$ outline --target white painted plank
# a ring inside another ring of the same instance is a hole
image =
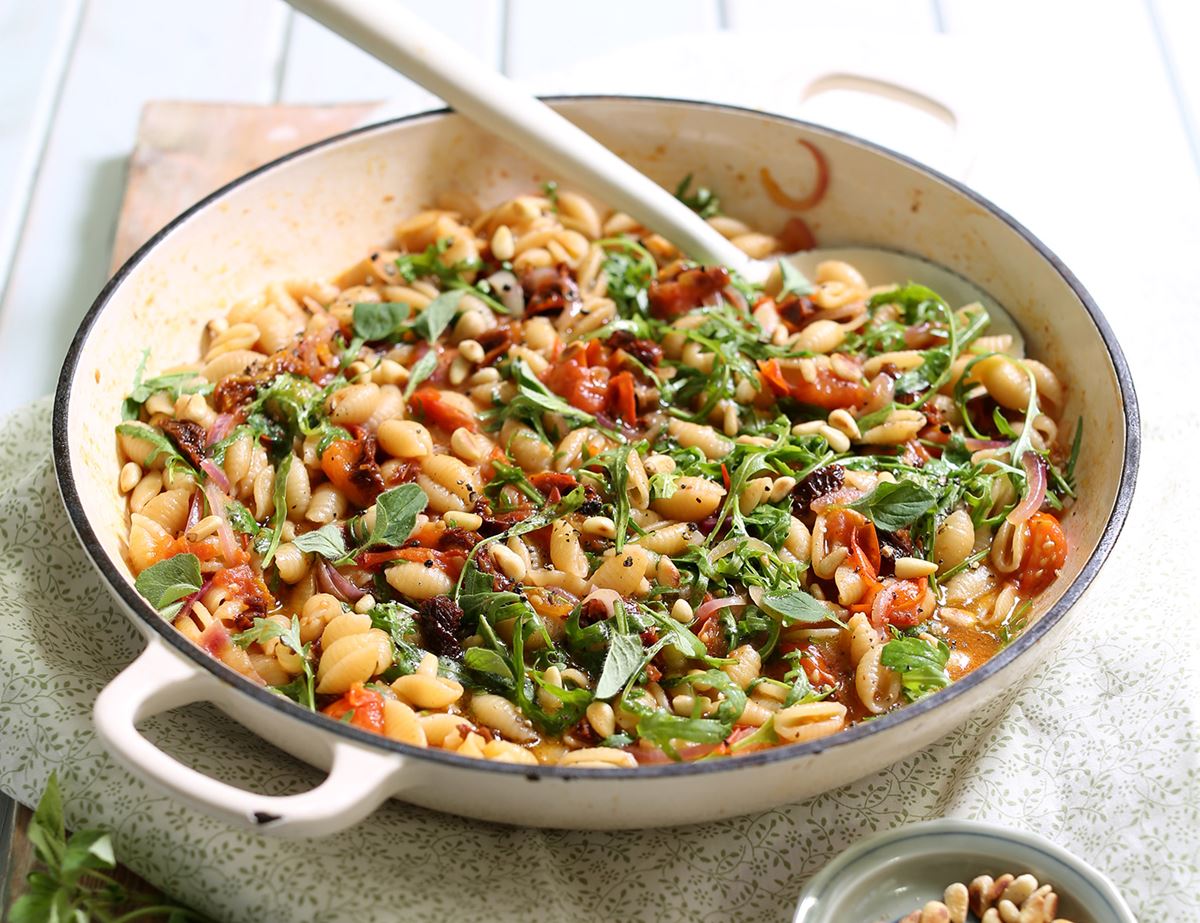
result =
[[[796,36],[798,53],[803,53],[805,29],[846,29],[847,41],[860,32],[916,33],[935,31],[937,26],[933,0],[818,0],[726,0],[728,28],[737,30],[792,31]]]
[[[439,100],[315,21],[296,13],[292,21],[280,97],[282,102],[315,103],[387,99],[397,107],[408,106],[415,110],[441,105]],[[501,64],[502,7],[499,0],[406,0],[406,4],[430,23],[452,36],[470,52],[495,67]]]
[[[82,11],[82,0],[50,0],[37,4],[11,0],[0,1],[0,61],[4,61],[4,79],[0,81],[0,293],[4,289],[24,220],[37,169],[50,129],[57,99]]]
[[[521,78],[542,72],[566,70],[581,60],[651,39],[681,33],[707,32],[720,28],[719,4],[714,0],[610,0],[602,3],[565,3],[560,0],[509,0],[505,70],[510,76]]]
[[[1142,239],[1162,228],[1161,210],[1185,202],[1200,203],[1200,181],[1195,172],[1183,126],[1146,7],[1140,0],[1111,0],[1101,6],[1082,0],[1010,0],[1002,4],[983,4],[973,0],[944,0],[945,26],[949,35],[969,37],[978,47],[976,76],[988,96],[979,144],[1002,151],[1004,155],[981,158],[972,178],[975,184],[1044,229],[1043,234],[1086,243],[1074,230],[1092,228],[1094,233]],[[1040,95],[1057,102],[1031,110],[1019,102]],[[1084,244],[1082,256],[1101,252]]]
[[[267,102],[273,98],[285,11],[282,3],[209,0],[202,4],[159,3],[154,0],[97,0],[87,7],[7,288],[0,306],[0,342],[3,346],[6,387],[0,395],[0,414],[53,389],[61,359],[79,320],[105,280],[112,236],[123,187],[125,160],[133,144],[140,110],[146,99],[164,97]],[[180,26],[186,5],[187,28]]]
[[[1147,0],[1152,15],[1157,21],[1158,37],[1167,54],[1175,89],[1182,108],[1189,132],[1194,160],[1200,169],[1200,55],[1196,55],[1195,44],[1200,35],[1200,4],[1192,0]]]
[[[1149,394],[1177,385],[1184,353],[1177,342],[1164,344],[1158,317],[1162,307],[1194,297],[1187,277],[1200,241],[1200,182],[1147,8],[1141,0],[1111,0],[1102,5],[1080,0],[1009,0],[1003,5],[981,4],[974,0],[945,0],[945,25],[949,34],[971,36],[978,44],[977,73],[991,88],[973,185],[1008,210],[1057,252],[1093,293],[1131,361],[1134,380]],[[1148,428],[1168,426],[1165,410],[1155,404],[1142,407]],[[1034,107],[1021,101],[1041,99]]]

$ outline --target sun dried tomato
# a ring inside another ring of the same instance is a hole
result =
[[[661,363],[663,355],[662,346],[653,340],[636,338],[630,332],[623,330],[618,330],[608,337],[605,344],[615,352],[619,350],[624,352],[636,359],[648,368],[653,369]]]
[[[561,264],[554,268],[546,267],[533,269],[525,273],[522,279],[522,286],[525,292],[526,302],[525,311],[526,315],[559,311],[580,301],[579,289],[568,266]]]
[[[810,511],[811,505],[815,500],[841,489],[844,483],[845,469],[841,466],[835,464],[816,469],[800,482],[792,491],[793,507],[798,513],[806,513]]]
[[[186,420],[168,419],[159,424],[161,428],[192,466],[198,469],[205,458],[206,429],[195,422]]]
[[[257,392],[259,384],[253,377],[232,375],[221,379],[217,384],[213,392],[212,398],[214,406],[218,413],[230,413],[253,400]]]
[[[462,660],[463,654],[458,634],[463,617],[463,612],[459,605],[447,596],[437,596],[422,602],[414,619],[421,630],[422,646],[427,650],[439,656],[445,656],[455,660]]]

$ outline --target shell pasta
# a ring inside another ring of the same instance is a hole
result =
[[[480,759],[608,770],[676,760],[713,759],[818,739],[942,690],[993,655],[1027,625],[1034,600],[1053,585],[1069,550],[1060,517],[1072,502],[1080,432],[1061,417],[1067,388],[1050,366],[1024,356],[978,304],[953,305],[918,283],[865,277],[847,262],[821,262],[811,281],[783,261],[762,287],[722,267],[691,264],[667,241],[579,195],[551,186],[480,211],[464,202],[404,218],[391,241],[333,279],[279,281],[208,324],[195,363],[150,374],[143,359],[116,430],[122,492],[128,503],[127,558],[141,593],[176,628],[228,667],[307,708],[403,743]],[[684,199],[754,257],[781,252],[782,242],[723,215],[707,190]]]

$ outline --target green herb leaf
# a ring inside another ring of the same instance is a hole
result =
[[[429,500],[423,489],[415,484],[407,483],[380,494],[376,501],[376,513],[374,527],[364,547],[384,546],[389,547],[398,547],[409,537],[415,525],[416,517],[429,505]]]
[[[147,348],[143,353],[135,375],[133,386],[122,406],[122,416],[124,420],[136,420],[139,416],[142,405],[154,394],[165,390],[172,401],[176,401],[180,396],[194,394],[206,395],[212,392],[215,386],[207,381],[196,371],[186,371],[166,374],[143,380],[144,369],[150,352]]]
[[[182,607],[182,600],[198,592],[203,585],[199,558],[193,554],[178,554],[150,566],[140,573],[135,582],[135,587],[165,619],[171,619]]]
[[[512,669],[507,660],[498,652],[489,648],[476,647],[467,649],[464,653],[464,665],[468,670],[488,676],[503,686],[512,687],[514,680]]]
[[[400,302],[360,302],[353,305],[353,327],[356,336],[366,342],[372,342],[390,339],[401,331],[411,312],[410,305]]]
[[[782,299],[790,294],[804,296],[812,293],[814,288],[808,279],[788,259],[780,259],[778,263],[780,270],[782,283],[778,298]]]
[[[408,400],[419,385],[433,374],[438,364],[438,355],[436,349],[431,348],[416,362],[410,371],[409,378],[404,390],[404,399]]]
[[[147,463],[155,461],[160,455],[164,457],[168,467],[175,468],[198,474],[192,466],[180,453],[172,442],[161,432],[155,428],[141,422],[127,422],[119,424],[115,429],[118,433],[136,438],[150,443],[153,448],[146,458]]]
[[[946,348],[937,348],[924,351],[922,364],[904,372],[895,382],[895,392],[899,394],[915,393],[927,390],[939,382],[950,366],[950,351]]]
[[[244,648],[255,642],[262,644],[275,638],[292,650],[301,660],[303,671],[288,687],[271,687],[276,691],[294,698],[301,704],[315,712],[315,678],[309,658],[311,644],[304,644],[301,640],[299,618],[293,615],[290,623],[285,625],[273,619],[255,618],[252,628],[234,635],[232,639],[235,644]]]
[[[386,631],[390,637],[393,647],[393,666],[388,674],[404,675],[414,673],[424,657],[425,652],[415,644],[417,632],[412,610],[396,602],[379,603],[370,610],[372,627]]]
[[[26,835],[33,845],[39,860],[52,868],[58,868],[61,864],[67,845],[61,794],[56,772],[52,770],[43,794],[31,819]]]
[[[878,527],[890,533],[910,525],[934,507],[937,499],[930,491],[911,481],[901,480],[896,482],[880,482],[870,494],[847,506],[871,519]]]
[[[433,299],[425,309],[419,313],[411,325],[412,331],[432,344],[437,340],[449,325],[458,311],[459,305],[466,292],[463,288],[450,291],[443,292]]]
[[[70,837],[62,862],[62,872],[64,880],[73,884],[82,875],[97,869],[111,869],[115,867],[116,862],[110,835],[103,830],[80,830]]]
[[[689,172],[678,185],[675,191],[675,197],[694,211],[703,218],[712,217],[720,213],[720,203],[718,197],[707,187],[697,186],[694,192],[690,192],[690,187],[694,176]]]
[[[346,554],[346,545],[342,529],[336,522],[330,522],[319,529],[297,536],[292,543],[301,551],[307,553],[316,553],[329,560],[337,560]]]
[[[951,652],[945,642],[939,640],[935,646],[920,638],[910,637],[894,638],[885,644],[880,659],[882,665],[897,671],[900,675],[902,686],[906,699],[911,702],[950,684],[950,678],[945,668]]]
[[[276,469],[273,492],[273,508],[270,536],[261,564],[264,569],[269,566],[279,546],[282,536],[283,526],[287,519],[286,484],[291,465],[295,456],[289,452],[281,460]]]
[[[769,591],[763,594],[760,605],[762,609],[782,620],[785,625],[800,623],[808,624],[829,621],[837,621],[832,611],[820,601],[807,592],[799,588]]]
[[[246,506],[236,499],[229,499],[226,503],[226,517],[235,531],[252,536],[258,532],[259,528],[258,524]]]
[[[595,689],[595,696],[599,699],[607,699],[617,694],[641,666],[644,650],[640,637],[628,634],[616,634],[610,641],[603,668]]]

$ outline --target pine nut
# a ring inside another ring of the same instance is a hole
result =
[[[473,339],[467,339],[459,342],[459,352],[461,356],[469,362],[476,364],[482,361],[486,355],[483,346],[477,341]]]
[[[453,360],[450,366],[448,377],[449,383],[456,386],[462,384],[470,373],[470,365],[468,361],[460,355]]]
[[[492,543],[489,549],[497,566],[504,572],[506,576],[515,581],[522,581],[526,574],[526,564],[518,554],[502,544]]]
[[[681,598],[676,600],[672,607],[671,614],[672,618],[682,623],[690,623],[694,617],[694,612],[692,607],[688,601]]]
[[[136,462],[130,461],[125,464],[120,471],[119,480],[119,489],[121,493],[127,493],[133,489],[142,478],[142,471],[140,467]]]
[[[482,517],[473,513],[457,511],[450,511],[443,514],[443,521],[450,527],[463,529],[467,531],[478,531],[481,527],[483,523]]]
[[[602,739],[610,737],[615,733],[615,715],[611,706],[605,702],[593,702],[587,707],[586,714],[589,723],[593,729]]]
[[[901,579],[913,579],[930,576],[937,571],[937,563],[914,557],[905,556],[895,559],[895,576]]]
[[[602,516],[593,516],[584,520],[582,524],[581,531],[586,534],[590,534],[605,538],[614,538],[616,534],[616,529],[614,521],[611,518]]]
[[[187,540],[193,542],[199,542],[216,532],[220,526],[222,521],[221,517],[216,515],[210,515],[198,521],[186,534]]]
[[[506,225],[500,225],[493,233],[490,244],[492,254],[497,260],[504,261],[511,260],[515,253],[515,243],[511,229]]]
[[[355,612],[362,614],[370,612],[376,606],[376,601],[371,594],[366,594],[357,601],[354,605]]]

